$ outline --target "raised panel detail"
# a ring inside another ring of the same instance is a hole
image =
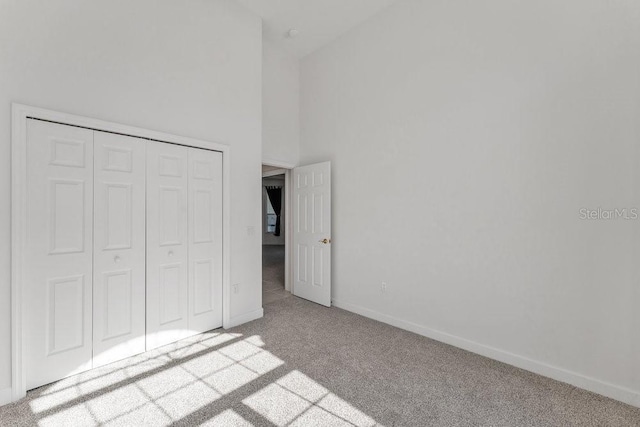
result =
[[[299,244],[297,248],[298,254],[298,281],[307,283],[307,270],[308,248],[306,245]]]
[[[296,217],[297,227],[297,232],[306,232],[308,229],[308,198],[306,194],[298,194],[297,207],[298,212]]]
[[[306,174],[297,174],[296,177],[296,184],[298,189],[305,188],[308,186],[308,175]]]
[[[313,257],[313,285],[318,286],[323,286],[323,270],[324,252],[324,248],[315,246],[312,247]]]
[[[49,241],[50,254],[54,254],[75,253],[84,251],[84,235],[85,231],[84,218],[85,200],[84,181],[78,180],[57,180],[51,179],[49,189],[49,215],[50,221],[49,228],[50,232]]]
[[[193,265],[194,271],[194,284],[193,288],[194,294],[194,314],[197,315],[209,312],[213,309],[212,292],[213,269],[212,260],[196,260]]]
[[[205,161],[194,161],[193,172],[193,177],[197,179],[211,180],[213,179],[212,172],[212,163]]]
[[[132,188],[131,184],[123,184],[105,183],[105,206],[106,210],[105,227],[105,239],[106,245],[104,249],[108,250],[119,249],[126,249],[131,248],[132,234]]]
[[[108,146],[103,146],[104,153],[103,156],[103,170],[107,171],[126,172],[132,172],[133,159],[132,158],[133,154],[131,149]]]
[[[82,347],[84,343],[84,275],[79,275],[49,280],[47,288],[48,296],[47,336],[48,346],[48,355],[59,353]]]
[[[133,290],[131,269],[127,270],[104,273],[104,299],[103,303],[104,327],[104,340],[115,338],[125,335],[130,334],[132,330],[132,292]]]
[[[83,141],[79,141],[55,138],[50,139],[50,148],[51,152],[50,161],[50,165],[69,167],[85,168],[85,144]]]
[[[164,155],[159,155],[159,175],[169,177],[181,177],[183,172],[182,171],[182,162],[180,158],[172,156]]]
[[[323,217],[324,208],[323,203],[324,203],[324,199],[322,194],[313,194],[313,203],[312,210],[313,208],[312,227],[312,233],[324,233],[323,226],[324,222]]]
[[[182,190],[177,187],[160,187],[159,196],[159,226],[160,246],[176,245],[181,243],[180,232],[181,209],[180,208]]]
[[[194,226],[194,243],[205,243],[212,242],[213,238],[212,234],[213,222],[212,202],[213,196],[211,191],[203,190],[198,190],[193,193],[194,201],[194,210],[193,214]]]
[[[314,187],[324,185],[324,174],[321,172],[314,172],[313,175],[313,185]]]
[[[181,295],[180,291],[181,285],[181,263],[160,265],[159,297],[160,311],[160,325],[163,325],[180,320],[182,319],[181,308]]]

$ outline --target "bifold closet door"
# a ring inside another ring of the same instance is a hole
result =
[[[137,138],[96,131],[94,135],[94,230],[93,367],[101,366],[145,351],[145,221],[146,141]]]
[[[27,211],[28,232],[26,237],[24,275],[25,368],[28,390],[74,374],[222,326],[222,153],[29,119],[27,123],[27,174],[28,178]]]
[[[149,141],[147,147],[147,350],[176,341],[185,337],[217,328],[222,326],[222,153]]]
[[[24,279],[23,284],[25,365],[27,389],[31,389],[88,369],[92,367],[92,293],[93,171],[93,131],[64,125],[29,119],[27,123],[27,161],[28,193],[23,196],[27,198],[28,209],[27,216],[28,227],[25,251]]]
[[[189,148],[188,152],[189,170],[188,222],[189,236],[189,330],[196,332],[204,332],[222,326],[222,153],[201,149]]]
[[[188,191],[188,148],[176,145],[147,141],[147,297],[146,348],[149,350],[176,341],[190,335],[188,328],[188,209],[187,203]]]

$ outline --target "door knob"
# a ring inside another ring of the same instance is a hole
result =
[[[173,257],[174,253],[173,251],[169,251],[168,254],[169,257]]]
[[[121,259],[120,256],[115,256],[114,258],[114,262],[117,263],[119,263]]]
[[[326,244],[331,243],[331,239],[324,238],[324,239],[318,241],[321,243]]]

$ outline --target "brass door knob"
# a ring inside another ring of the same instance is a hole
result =
[[[318,241],[321,243],[326,244],[331,243],[331,239],[328,239],[326,238]]]

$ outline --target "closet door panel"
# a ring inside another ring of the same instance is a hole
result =
[[[25,306],[25,361],[27,389],[34,388],[91,368],[92,364],[92,310],[93,148],[93,131],[64,125],[29,119],[27,123],[27,172],[28,176],[27,213],[28,230],[25,254],[23,299]]]
[[[104,365],[143,352],[145,348],[145,250],[146,140],[102,132],[94,132],[94,178],[95,182],[94,205],[94,318],[93,343],[94,367]]]
[[[204,332],[222,326],[222,153],[194,148],[189,148],[189,163],[189,324],[191,331]]]
[[[173,342],[193,334],[188,327],[188,208],[187,204],[188,192],[188,148],[170,144],[148,141],[147,146],[147,323],[146,348],[149,350]]]

